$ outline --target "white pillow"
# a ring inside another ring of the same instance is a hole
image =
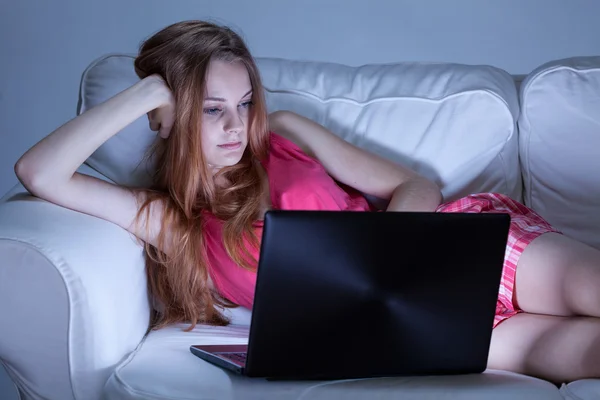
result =
[[[323,62],[304,62],[276,59],[259,59],[259,64],[266,89],[269,110],[289,109],[317,121],[351,143],[408,166],[433,180],[439,184],[447,201],[475,192],[492,191],[506,194],[521,200],[522,186],[518,157],[518,136],[516,132],[516,120],[518,116],[518,99],[514,79],[505,71],[489,66],[477,66],[443,63],[416,63],[378,64],[355,67]]]
[[[492,67],[437,63],[404,63],[355,67],[330,63],[297,61],[260,57],[257,61],[264,82],[269,111],[288,109],[316,120],[350,142],[413,168],[434,180],[441,186],[446,200],[481,191],[502,192],[520,201],[522,188],[518,157],[516,122],[518,114],[518,99],[514,82],[508,72]],[[147,184],[149,176],[143,168],[134,169],[146,147],[155,138],[144,116],[108,141],[91,156],[87,163],[116,182],[123,184]],[[111,54],[94,61],[84,74],[81,89],[81,113],[138,81],[133,69],[133,56]]]
[[[89,157],[86,163],[90,166],[116,183],[123,185],[148,187],[151,182],[152,163],[141,163],[143,154],[156,138],[156,132],[150,131],[147,116],[143,115],[110,139]],[[80,114],[114,96],[139,81],[133,67],[134,55],[108,54],[93,61],[84,72],[80,88],[80,106],[78,112]]]
[[[524,201],[555,226],[571,237],[600,248],[600,57],[577,57],[549,62],[537,68],[524,80],[521,90],[522,113],[519,119],[520,147],[525,190]]]

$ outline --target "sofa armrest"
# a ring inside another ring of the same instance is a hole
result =
[[[97,218],[60,207],[31,196],[22,186],[13,188],[0,204],[0,305],[2,312],[0,327],[0,358],[26,398],[64,399],[99,399],[103,386],[117,364],[139,344],[148,329],[150,307],[146,283],[143,249],[128,232],[116,225]]]

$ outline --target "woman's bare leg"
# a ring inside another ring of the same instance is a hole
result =
[[[500,323],[493,331],[488,363],[488,368],[506,370],[540,378],[559,384],[585,378],[600,378],[600,318],[590,317],[561,317],[523,313],[512,317]]]
[[[516,271],[514,303],[525,312],[558,316],[572,316],[576,315],[600,317],[600,250],[593,248],[566,236],[554,233],[548,233],[538,237],[529,245],[525,249],[519,260]]]
[[[600,310],[600,251],[596,249],[559,234],[549,233],[536,238],[525,250],[518,263],[515,284],[515,304],[525,312],[505,320],[496,327],[493,331],[488,367],[513,371],[542,378],[557,383],[561,383],[584,378],[600,378]]]

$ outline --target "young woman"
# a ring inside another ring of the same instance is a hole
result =
[[[226,324],[219,307],[235,305],[252,306],[263,214],[270,209],[373,210],[361,192],[389,200],[388,211],[488,212],[509,212],[512,220],[490,352],[489,367],[510,370],[558,382],[600,376],[600,252],[558,233],[533,211],[500,194],[476,194],[444,205],[437,185],[406,168],[351,145],[318,124],[287,111],[267,115],[259,71],[242,39],[229,29],[201,21],[186,21],[169,26],[149,38],[142,46],[134,64],[140,81],[107,101],[64,124],[26,152],[14,166],[18,178],[33,195],[62,206],[111,221],[137,236],[146,246],[149,286],[159,305],[154,328],[177,322]],[[120,187],[76,172],[77,168],[105,141],[146,113],[152,130],[159,132],[154,151],[158,161],[153,188],[148,189]]]

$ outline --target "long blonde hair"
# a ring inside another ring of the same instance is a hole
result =
[[[173,24],[161,30],[142,43],[134,64],[140,79],[156,73],[161,75],[173,93],[176,104],[176,119],[168,139],[156,141],[151,151],[156,167],[153,184],[138,213],[138,221],[144,213],[148,219],[152,202],[159,199],[166,205],[159,237],[159,248],[168,239],[173,251],[168,256],[157,248],[145,242],[148,284],[151,293],[162,305],[153,315],[151,328],[156,329],[173,323],[190,322],[189,331],[198,323],[223,325],[229,322],[217,307],[231,307],[236,306],[219,295],[209,287],[209,271],[203,236],[203,210],[210,212],[223,222],[223,241],[228,254],[240,267],[252,270],[256,268],[256,262],[244,244],[245,240],[258,249],[258,240],[253,229],[261,203],[262,185],[256,160],[264,159],[268,151],[267,113],[259,71],[252,56],[241,37],[229,28],[203,21],[186,21]],[[248,128],[249,144],[238,164],[223,169],[218,173],[231,183],[226,189],[216,186],[203,154],[200,135],[206,76],[210,60],[242,63],[248,71],[253,90],[253,95]],[[169,238],[165,233],[165,227],[169,227]]]

